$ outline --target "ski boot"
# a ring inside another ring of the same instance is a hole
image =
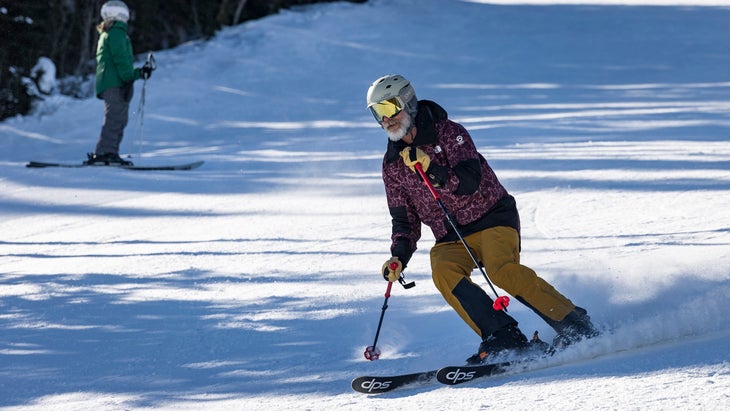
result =
[[[507,351],[518,351],[523,350],[529,347],[529,343],[526,336],[520,331],[516,324],[512,324],[495,331],[484,339],[479,346],[478,352],[470,357],[466,361],[468,365],[477,365],[486,362],[488,357],[493,357],[502,352]]]

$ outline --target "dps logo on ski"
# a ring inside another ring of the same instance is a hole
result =
[[[448,373],[445,376],[447,380],[455,382],[462,381],[467,381],[473,379],[476,371],[466,372],[460,370],[462,369],[458,369]]]
[[[377,391],[382,390],[387,390],[392,382],[388,381],[377,382],[375,378],[369,381],[365,381],[361,383],[361,387],[369,392]]]

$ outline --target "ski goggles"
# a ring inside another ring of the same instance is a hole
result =
[[[391,118],[399,114],[405,107],[405,105],[402,100],[398,97],[392,97],[394,98],[387,99],[371,105],[369,107],[376,120],[381,124],[383,117]]]

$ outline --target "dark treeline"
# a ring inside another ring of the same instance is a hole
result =
[[[105,0],[0,0],[0,120],[19,114],[28,114],[34,98],[38,98],[37,88],[32,85],[41,75],[32,70],[40,57],[48,57],[56,65],[56,78],[75,77],[82,79],[93,75],[95,68],[95,51],[98,35],[95,27],[100,21],[100,9]],[[332,0],[125,0],[131,11],[129,33],[135,52],[166,49],[191,40],[210,38],[220,28],[276,13],[283,8],[299,5],[336,1]],[[60,93],[82,97],[81,93],[73,83],[62,83]],[[363,4],[367,0],[344,0]]]

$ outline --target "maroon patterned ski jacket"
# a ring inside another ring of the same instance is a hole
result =
[[[430,165],[426,172],[438,192],[445,207],[449,212],[464,237],[487,228],[497,226],[509,226],[519,230],[519,218],[514,200],[502,185],[484,157],[478,152],[467,130],[459,124],[448,119],[447,112],[435,102],[421,99],[415,122],[417,134],[411,146],[421,148],[430,158]],[[387,151],[384,157],[382,173],[389,208],[392,219],[392,236],[391,255],[399,257],[405,266],[416,249],[416,244],[421,236],[421,223],[430,227],[437,242],[458,241],[458,237],[446,219],[445,215],[428,189],[421,180],[420,176],[405,165],[399,153],[408,145],[402,141],[394,142],[389,140]]]

